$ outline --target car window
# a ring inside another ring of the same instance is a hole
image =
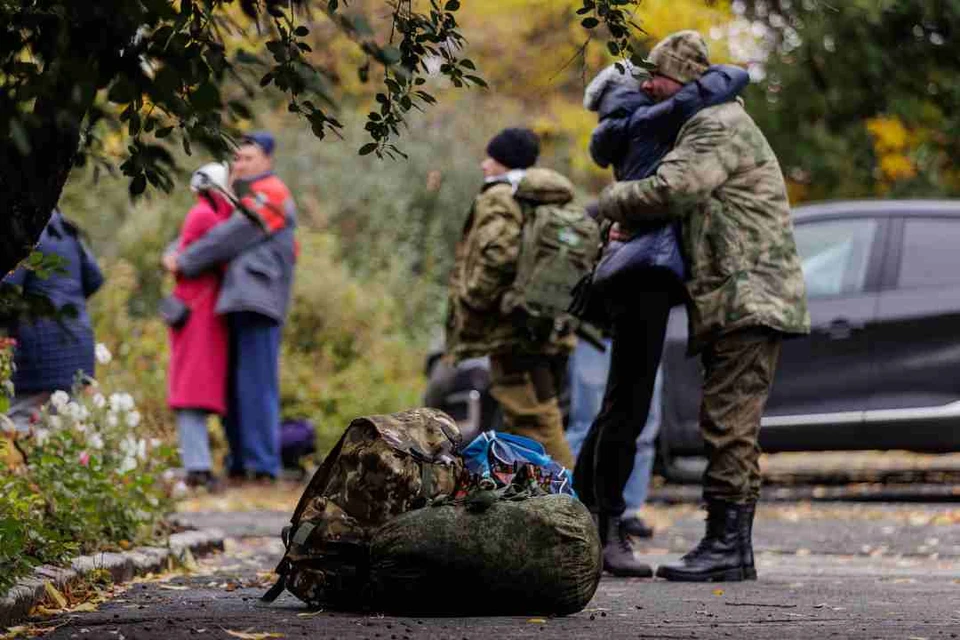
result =
[[[819,221],[798,224],[795,230],[795,236],[801,258],[808,296],[815,297],[846,295],[862,292],[865,288],[870,255],[878,226],[877,220],[870,218],[856,218],[858,219]]]
[[[920,219],[905,220],[898,286],[902,288],[934,287],[960,284],[960,220],[942,219]]]

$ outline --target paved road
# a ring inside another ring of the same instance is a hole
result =
[[[568,618],[400,618],[308,611],[289,594],[269,606],[257,600],[282,549],[275,537],[232,540],[225,553],[202,562],[198,574],[134,586],[95,612],[64,616],[44,624],[63,624],[47,637],[52,639],[191,638],[231,639],[230,631],[251,634],[276,633],[288,638],[351,638],[375,640],[529,638],[740,638],[783,640],[794,638],[960,638],[960,543],[952,513],[936,507],[821,507],[801,503],[792,507],[765,507],[758,518],[757,533],[762,551],[758,558],[760,581],[747,583],[702,585],[605,578],[587,610]],[[639,549],[654,564],[676,556],[673,549],[695,536],[699,516],[695,510],[670,507],[652,512],[662,530],[658,537]],[[274,515],[261,512],[217,517],[237,532],[260,534]],[[197,515],[198,520],[215,516]]]

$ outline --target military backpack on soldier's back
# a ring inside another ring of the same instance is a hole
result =
[[[591,272],[597,258],[600,243],[598,226],[573,199],[573,186],[565,177],[550,169],[530,168],[516,187],[514,197],[521,205],[524,215],[521,247],[516,276],[509,290],[504,294],[501,311],[508,314],[519,308],[536,318],[556,319],[565,316],[573,298],[573,289],[582,278]]]

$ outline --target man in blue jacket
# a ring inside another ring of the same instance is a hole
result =
[[[254,479],[270,481],[278,477],[282,467],[279,438],[280,415],[279,402],[279,358],[282,327],[290,301],[297,248],[294,233],[296,225],[295,205],[290,192],[273,172],[274,137],[266,132],[255,132],[244,137],[235,155],[232,172],[234,190],[247,210],[259,216],[263,224],[256,224],[248,217],[238,212],[180,253],[166,256],[163,262],[169,271],[192,277],[224,264],[228,265],[216,307],[218,313],[227,315],[230,329],[230,359],[228,387],[228,413],[224,425],[230,447],[229,474],[234,480],[252,475]]]

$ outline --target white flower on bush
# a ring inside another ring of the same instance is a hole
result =
[[[134,470],[137,468],[137,462],[135,457],[131,456],[125,456],[118,468],[119,473],[124,474]]]
[[[173,487],[172,492],[173,497],[178,498],[185,496],[188,492],[187,486],[183,480],[179,480]]]
[[[103,449],[104,445],[103,439],[100,435],[96,433],[92,433],[89,437],[87,441],[88,445],[93,449],[99,450]]]
[[[79,422],[75,424],[75,429],[80,433],[84,433],[88,430],[88,425],[84,423],[80,422]]]
[[[77,402],[71,401],[64,406],[59,410],[62,414],[75,420],[81,420],[84,409]]]
[[[159,439],[155,438],[151,438],[149,442],[150,447],[151,449],[155,449],[161,446],[163,442]]]
[[[41,428],[34,431],[34,438],[38,446],[44,446],[49,439],[50,433],[48,429]]]
[[[112,355],[106,345],[102,343],[97,343],[95,347],[95,354],[97,361],[101,364],[105,365],[110,363],[112,359]]]
[[[51,405],[59,411],[64,409],[64,408],[70,401],[69,395],[65,391],[57,390],[51,395],[50,400]]]
[[[60,429],[62,426],[62,420],[60,416],[56,415],[52,415],[48,417],[47,421],[50,427],[56,429]]]
[[[176,475],[172,469],[167,469],[162,473],[161,477],[164,482],[169,483],[173,481]]]
[[[116,413],[110,411],[106,416],[106,422],[107,426],[113,428],[117,427],[119,423],[119,419]]]
[[[135,403],[133,397],[127,393],[112,393],[109,399],[110,408],[114,411],[132,411],[135,407]]]
[[[131,428],[136,428],[140,423],[141,419],[141,415],[138,411],[134,410],[127,414],[126,419],[126,424]]]
[[[105,407],[107,403],[106,399],[101,393],[97,393],[92,397],[92,402],[95,408],[101,409]]]
[[[6,415],[0,414],[0,433],[10,434],[16,431],[16,426],[14,422],[9,418]]]
[[[90,413],[88,408],[84,405],[80,403],[78,413],[76,418],[81,421],[86,421],[90,417]]]
[[[142,461],[146,461],[147,457],[147,442],[143,439],[139,439],[137,442],[136,455],[138,459]]]

